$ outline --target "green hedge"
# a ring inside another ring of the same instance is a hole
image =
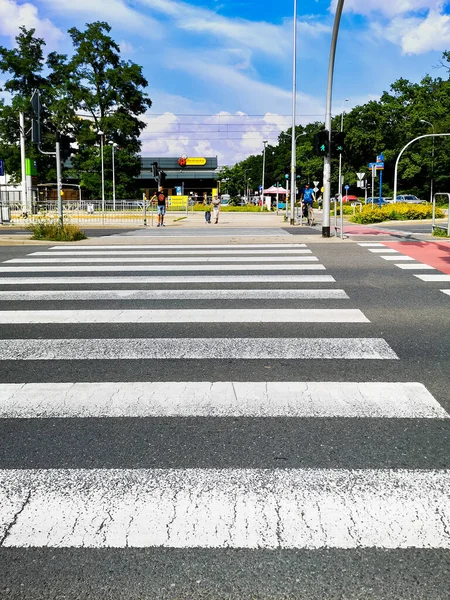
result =
[[[364,206],[362,212],[357,213],[349,219],[352,222],[362,224],[376,223],[388,220],[414,220],[427,219],[432,217],[432,206],[429,204],[419,204],[395,203],[372,208],[371,204]],[[436,218],[442,218],[444,214],[441,209],[436,208]]]

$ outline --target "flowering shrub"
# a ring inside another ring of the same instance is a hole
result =
[[[363,224],[374,223],[390,220],[412,220],[427,219],[432,217],[432,205],[418,204],[395,203],[372,208],[371,204],[365,206],[361,213],[357,213],[349,219],[352,222]],[[436,218],[441,218],[445,215],[440,208],[436,208]]]

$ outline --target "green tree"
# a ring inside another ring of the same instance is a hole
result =
[[[78,143],[78,151],[72,159],[71,175],[78,178],[81,184],[91,196],[100,197],[101,191],[100,144],[99,131],[104,133],[105,191],[107,198],[112,196],[112,153],[108,142],[115,142],[120,150],[115,155],[116,197],[135,197],[138,189],[136,179],[141,169],[139,153],[141,146],[139,136],[146,125],[140,118],[152,104],[144,90],[148,84],[139,65],[120,59],[120,47],[109,35],[111,28],[106,22],[96,22],[87,25],[84,32],[72,27],[69,32],[74,48],[74,54],[70,59],[66,56],[54,53],[49,55],[48,64],[52,72],[50,79],[57,91],[53,98],[53,110],[69,120],[71,130]]]

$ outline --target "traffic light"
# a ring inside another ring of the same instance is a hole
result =
[[[345,144],[345,133],[343,132],[333,132],[332,135],[332,152],[334,153],[341,154],[344,152]]]
[[[72,154],[74,154],[77,150],[71,147],[71,143],[76,141],[74,137],[67,135],[62,134],[60,137],[60,156],[62,161],[68,160]]]
[[[329,143],[329,130],[322,130],[316,134],[315,133],[314,140],[314,151],[316,155],[321,156],[327,156],[330,148]]]
[[[157,162],[153,162],[152,165],[152,174],[153,178],[157,179],[158,177],[158,164]]]
[[[163,185],[165,183],[166,179],[166,173],[164,171],[160,171],[159,174],[159,181],[160,185]]]

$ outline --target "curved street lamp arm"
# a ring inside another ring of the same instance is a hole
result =
[[[394,190],[393,199],[395,203],[397,194],[397,180],[398,164],[401,157],[403,153],[411,144],[420,139],[431,137],[446,136],[450,136],[450,133],[444,133],[436,134],[426,134],[415,138],[406,144],[400,152],[396,160],[394,172]]]

